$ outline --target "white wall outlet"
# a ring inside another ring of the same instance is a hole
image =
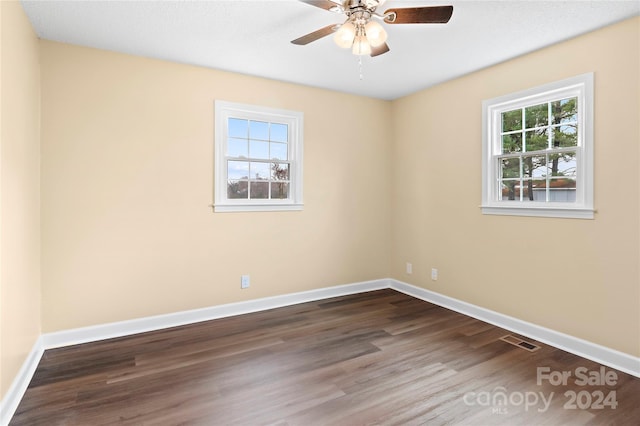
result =
[[[431,273],[431,278],[433,281],[437,281],[438,277],[438,269],[434,268],[432,268]]]
[[[412,274],[412,264],[408,262],[406,264],[406,273],[408,274]]]
[[[245,289],[250,287],[250,276],[248,275],[242,275],[241,278],[241,289]]]

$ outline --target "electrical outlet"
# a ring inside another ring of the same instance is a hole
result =
[[[408,262],[406,264],[406,273],[408,274],[412,274],[412,264]]]
[[[434,268],[432,268],[431,273],[431,278],[433,281],[437,281],[438,277],[438,269]]]
[[[242,275],[241,278],[241,289],[245,289],[250,287],[250,276],[248,275]]]

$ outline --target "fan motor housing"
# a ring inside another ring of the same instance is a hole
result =
[[[379,4],[379,0],[345,0],[343,8],[344,7],[345,11],[354,11],[358,9],[368,10],[366,11],[374,12],[376,8]]]

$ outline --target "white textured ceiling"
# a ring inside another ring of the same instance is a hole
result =
[[[343,22],[343,16],[293,0],[266,0],[98,1],[23,0],[22,5],[39,38],[219,69],[384,99],[393,99],[639,14],[640,0],[615,1],[603,0],[539,1],[535,0],[505,1],[389,0],[379,9],[453,4],[453,16],[448,24],[386,25],[391,52],[374,58],[362,57],[363,80],[359,79],[359,67],[357,57],[335,45],[329,36],[305,46],[291,45],[290,40],[330,24]]]

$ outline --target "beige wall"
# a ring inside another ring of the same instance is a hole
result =
[[[640,352],[639,192],[640,175],[638,164],[640,141],[639,117],[640,53],[639,18],[635,18],[449,82],[393,102],[394,177],[393,181],[392,276],[428,289],[637,356]],[[598,211],[595,220],[580,220],[481,215],[481,104],[483,100],[592,71],[595,75],[595,202]],[[439,281],[430,281],[431,267],[439,268]],[[413,275],[405,275],[405,262],[413,262]]]
[[[0,335],[0,395],[4,396],[39,335],[41,322],[40,313],[40,202],[39,95],[38,41],[19,3],[2,1],[0,5],[1,21],[0,42],[0,89],[1,93],[0,114]]]
[[[390,169],[390,103],[371,99],[184,65],[43,41],[41,45],[42,79],[42,104],[43,330],[47,332],[142,317],[385,277],[389,275]],[[213,173],[214,100],[218,99],[300,111],[304,113],[304,211],[294,212],[212,213]],[[251,274],[251,289],[240,290],[240,274]]]

